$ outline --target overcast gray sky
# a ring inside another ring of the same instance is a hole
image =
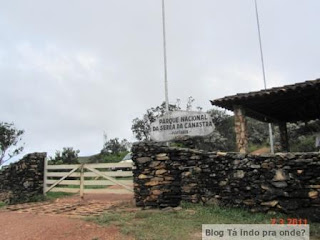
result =
[[[110,138],[119,137],[134,141],[131,129],[132,119],[142,116],[146,109],[160,104],[164,99],[161,8],[161,0],[57,0],[53,1],[35,0],[0,0],[0,68],[1,80],[0,97],[1,121],[14,122],[17,127],[25,130],[24,138],[25,146],[24,154],[36,151],[46,151],[50,155],[63,147],[70,146],[81,150],[80,155],[94,154],[102,149],[104,130]],[[175,103],[177,98],[181,99],[183,108],[189,96],[193,96],[196,100],[194,106],[201,106],[205,110],[212,108],[208,100],[238,93],[263,89],[254,5],[254,0],[166,0],[167,45],[169,93],[170,103]],[[320,0],[258,0],[266,68],[268,88],[319,78],[320,37],[319,28]]]

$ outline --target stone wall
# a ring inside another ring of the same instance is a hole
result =
[[[0,200],[7,203],[28,202],[35,196],[43,193],[43,181],[44,165],[44,161],[46,157],[46,153],[32,153],[24,156],[21,160],[17,162],[4,167],[0,172]]]
[[[311,220],[320,220],[320,153],[280,153],[273,155],[255,155],[236,153],[207,152],[188,149],[171,148],[154,143],[142,142],[133,145],[132,149],[134,162],[136,166],[134,173],[134,187],[137,206],[142,207],[150,206],[155,207],[174,207],[179,205],[182,200],[195,203],[202,202],[207,204],[213,202],[226,206],[241,207],[248,209],[253,212],[276,212],[293,213],[302,217],[307,217]]]

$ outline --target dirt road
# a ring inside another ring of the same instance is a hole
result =
[[[81,218],[81,214],[78,215],[74,214],[70,217],[63,211],[45,213],[44,211],[40,211],[43,207],[40,202],[39,208],[33,204],[31,208],[26,205],[20,205],[20,208],[8,210],[7,208],[0,211],[0,222],[1,230],[0,239],[3,240],[82,240],[97,240],[128,239],[128,237],[120,234],[117,228],[113,226],[109,227],[102,227],[90,222],[86,221]],[[132,201],[132,195],[115,195],[110,194],[104,195],[86,196],[84,201],[81,201],[81,208],[90,211],[92,211],[92,206],[108,206],[113,207],[122,201],[125,202]],[[59,199],[52,203],[52,206],[59,206],[68,205],[77,206],[80,200],[78,197],[70,197],[68,198]],[[50,208],[50,203],[45,207]]]
[[[78,219],[72,219],[65,216],[53,216],[37,215],[29,213],[5,212],[0,212],[0,223],[2,230],[0,236],[0,240],[57,240],[83,240],[122,239],[118,230],[114,227],[101,227],[91,223]]]

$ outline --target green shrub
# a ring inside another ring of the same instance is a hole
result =
[[[315,146],[315,138],[317,138],[313,135],[307,135],[305,136],[301,136],[291,141],[291,145],[290,150],[294,152],[312,152],[317,151],[316,147]]]

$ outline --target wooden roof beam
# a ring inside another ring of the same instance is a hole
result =
[[[247,116],[258,120],[263,122],[276,123],[280,122],[281,120],[271,117],[260,112],[254,110],[250,108],[245,107],[247,106],[242,106],[243,110],[244,108]]]

